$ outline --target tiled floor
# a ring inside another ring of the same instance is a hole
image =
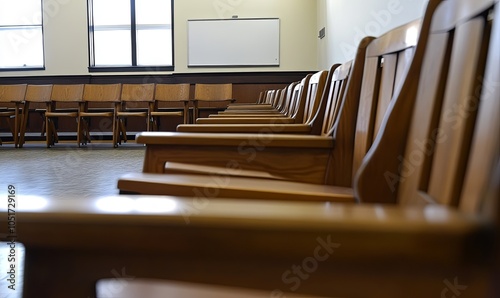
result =
[[[84,199],[90,197],[111,195],[119,193],[116,187],[118,178],[125,173],[142,171],[142,166],[145,148],[141,145],[128,143],[114,149],[110,143],[92,143],[82,148],[78,148],[74,143],[59,143],[50,149],[46,148],[44,143],[27,143],[23,149],[17,149],[11,144],[0,145],[0,203],[6,206],[0,206],[0,216],[6,216],[8,185],[15,185],[17,204],[27,204],[28,198],[47,197],[65,199]],[[17,272],[16,281],[16,291],[8,289],[9,282],[6,273],[11,263],[8,261],[9,247],[6,243],[0,241],[0,298],[21,298],[22,279],[21,272]],[[19,243],[16,247],[18,257],[16,267],[21,268],[22,247]],[[7,227],[0,227],[0,233],[4,233]]]

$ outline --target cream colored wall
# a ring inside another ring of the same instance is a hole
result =
[[[317,15],[316,0],[176,0],[174,4],[175,13],[174,22],[175,37],[174,41],[175,51],[175,73],[196,72],[227,72],[250,71],[289,71],[316,70],[317,64],[316,19]],[[248,17],[277,17],[281,19],[280,67],[240,68],[187,68],[187,20],[201,18],[229,18],[233,15],[237,15],[241,18]],[[45,13],[44,20],[45,50],[45,71],[0,72],[0,76],[72,75],[88,75],[87,0],[44,0]],[[93,75],[101,75],[110,73],[93,73]]]
[[[317,69],[317,53],[316,20],[317,12],[315,0],[177,0],[175,4],[175,52],[176,72],[189,72],[212,71],[220,72],[229,71],[279,71],[312,70]],[[187,68],[187,20],[205,18],[230,18],[235,15],[241,18],[264,17],[280,17],[280,67],[238,68]]]
[[[319,66],[324,68],[335,63],[341,63],[349,60],[353,58],[357,45],[362,38],[369,35],[378,36],[391,29],[398,26],[421,17],[424,11],[426,0],[318,0],[318,25],[317,23],[318,30],[323,27],[326,27],[326,37],[318,42],[318,60]]]

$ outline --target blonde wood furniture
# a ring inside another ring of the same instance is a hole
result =
[[[181,125],[177,126],[177,131],[184,132],[231,132],[258,133],[267,130],[279,133],[297,133],[302,134],[309,133],[313,128],[314,124],[321,127],[321,116],[319,116],[319,110],[323,110],[322,105],[326,104],[327,99],[328,89],[332,80],[333,73],[339,65],[337,64],[330,69],[330,72],[324,71],[320,71],[314,74],[309,78],[309,82],[306,91],[305,102],[303,112],[303,122],[294,124],[245,124],[231,125],[227,124],[221,125],[202,124],[186,125]],[[266,108],[259,113],[253,112],[256,110],[249,111],[240,109],[241,113],[231,114],[232,115],[244,114],[242,117],[249,117],[253,116],[260,117],[266,112]],[[281,111],[273,110],[267,114],[271,117],[276,117],[276,115],[281,115]],[[274,119],[277,121],[282,119]]]
[[[208,84],[196,83],[195,86],[195,90],[194,99],[192,99],[193,105],[194,106],[193,113],[193,119],[197,119],[199,116],[199,102],[202,102],[210,104],[210,102],[226,102],[231,103],[235,101],[232,96],[232,83],[222,84]]]
[[[25,142],[25,134],[29,117],[30,107],[32,103],[37,103],[45,105],[45,112],[48,108],[51,103],[52,85],[31,85],[31,84],[27,86],[24,102],[23,111],[18,144],[18,147],[22,148]]]
[[[479,165],[494,165],[499,157],[499,140],[479,139],[486,135],[498,135],[500,122],[498,101],[492,100],[500,95],[494,85],[498,70],[495,53],[497,44],[491,41],[498,39],[498,31],[490,29],[496,20],[490,8],[496,1],[486,1],[473,4],[457,1],[448,1],[438,8],[432,23],[428,18],[424,23],[419,43],[413,54],[413,59],[408,71],[401,70],[403,81],[391,93],[386,90],[395,84],[382,81],[379,94],[394,94],[393,100],[386,102],[382,96],[377,101],[369,100],[360,106],[359,115],[376,115],[370,118],[358,116],[352,168],[354,175],[354,195],[350,201],[412,204],[420,205],[434,203],[456,206],[469,183],[473,185],[481,182],[476,180],[477,174],[469,174],[469,169]],[[283,199],[289,193],[305,194],[310,191],[309,200],[314,200],[322,195],[329,196],[331,201],[346,201],[346,193],[343,189],[336,198],[337,187],[309,186],[283,181],[267,181],[226,176],[217,180],[210,176],[194,175],[159,175],[141,173],[131,175],[119,181],[119,189],[137,193],[181,195],[203,194],[207,197],[233,197],[238,192],[238,197]],[[383,45],[374,40],[367,49],[367,68],[376,68],[381,62],[380,57],[374,57],[372,51]],[[394,77],[398,77],[398,67],[389,62],[394,55],[401,62],[408,53],[392,51],[384,59],[384,69],[396,69]],[[386,105],[388,110],[384,117],[380,112],[380,105]],[[483,147],[484,153],[470,150],[476,147]],[[363,84],[371,82],[366,71]],[[366,100],[364,89],[360,101]],[[269,172],[279,177],[279,172]],[[384,48],[392,46],[383,43]],[[472,107],[465,110],[459,107]],[[490,172],[486,169],[485,176]]]
[[[403,71],[410,61],[409,59],[400,59],[401,67],[382,71],[383,64],[377,64],[370,68],[365,67],[365,59],[372,57],[380,60],[386,55],[396,55],[413,52],[416,41],[405,43],[407,30],[418,30],[421,21],[416,21],[393,30],[377,39],[367,38],[361,42],[344,95],[340,115],[334,124],[333,135],[281,135],[266,131],[260,134],[231,134],[179,133],[159,134],[145,133],[137,135],[136,142],[146,143],[146,150],[143,173],[130,174],[121,178],[118,187],[123,192],[162,194],[166,191],[179,191],[192,193],[192,187],[203,179],[208,179],[204,184],[213,184],[211,177],[195,177],[196,183],[189,180],[189,175],[183,175],[182,179],[171,175],[167,177],[150,175],[145,173],[164,173],[166,162],[186,163],[196,165],[216,166],[224,168],[236,168],[242,170],[263,171],[286,180],[297,182],[318,184],[317,191],[329,197],[336,192],[328,192],[328,185],[351,187],[354,175],[359,167],[359,160],[364,156],[354,156],[356,139],[368,138],[364,133],[356,133],[356,120],[359,113],[375,106],[380,102],[386,102],[379,97],[392,97],[392,93],[378,93],[379,86],[382,82],[395,88],[401,83],[404,76],[393,73]],[[224,196],[224,191],[235,191],[245,189],[245,193],[254,197],[253,191],[262,192],[255,187],[261,185],[260,181],[250,182],[237,179],[230,179],[230,184],[215,185],[219,195]],[[286,193],[292,193],[305,186],[289,184],[289,188]],[[268,180],[269,188],[282,192],[284,184],[274,188]],[[363,115],[375,119],[376,115]]]
[[[46,141],[46,145],[48,148],[58,142],[58,137],[56,127],[53,121],[54,118],[65,117],[74,118],[77,123],[77,143],[79,147],[81,137],[79,127],[80,120],[78,116],[80,105],[82,103],[83,99],[84,84],[76,84],[64,85],[56,84],[52,86],[51,103],[47,108],[45,113]],[[64,104],[65,104],[64,109],[59,109],[58,106]]]
[[[115,126],[113,129],[114,139],[116,143],[114,144],[115,148],[122,140],[126,142],[127,140],[125,123],[125,119],[129,117],[143,117],[146,121],[146,130],[149,131],[150,127],[149,113],[148,111],[149,105],[153,102],[155,89],[155,83],[150,83],[148,84],[123,84],[122,86],[120,99],[121,103],[117,108]],[[141,103],[147,105],[141,110],[133,110],[138,108],[137,105]]]
[[[418,298],[439,295],[451,296],[452,285],[458,285],[462,297],[497,297],[494,261],[499,247],[498,200],[500,193],[500,168],[497,163],[496,175],[491,176],[490,190],[480,196],[483,203],[492,207],[473,213],[437,205],[407,207],[376,205],[353,205],[313,202],[256,201],[223,199],[201,201],[197,199],[160,196],[121,196],[98,198],[47,198],[46,207],[36,210],[18,208],[23,215],[17,219],[18,241],[25,244],[24,297],[96,297],[96,285],[111,280],[118,286],[114,293],[144,279],[197,283],[205,285],[237,287],[267,292],[266,297],[280,297],[289,292],[302,296],[351,297],[402,297]],[[0,224],[7,225],[7,217],[1,217]],[[152,294],[147,289],[141,295]]]
[[[98,130],[100,134],[109,129],[112,133],[116,125],[116,113],[119,108],[122,84],[118,83],[119,84],[86,84],[84,89],[83,98],[78,114],[78,147],[81,144],[86,144],[91,141],[90,128],[90,119],[99,117],[100,118],[111,118],[111,125],[107,122],[102,122],[102,119],[98,126]],[[102,108],[106,107],[112,111],[93,110],[89,110],[88,103],[100,104],[99,108]],[[114,132],[112,142],[114,147],[118,141],[114,138],[118,136]],[[81,135],[84,139],[79,139]]]
[[[150,125],[149,127],[153,130],[159,130],[159,117],[169,117],[176,116],[183,117],[183,123],[188,125],[189,121],[189,106],[190,88],[190,84],[156,84],[155,91],[154,103],[150,105],[149,111],[150,119]],[[183,111],[160,111],[160,103],[179,103],[179,102],[183,104]]]
[[[12,107],[9,109],[0,110],[0,118],[7,119],[7,123],[10,129],[13,136],[13,142],[16,148],[18,145],[18,139],[20,128],[22,112],[22,108],[26,91],[27,85],[25,84],[17,84],[13,85],[0,85],[0,104],[6,104]],[[10,120],[13,117],[13,125]],[[2,143],[1,138],[0,140],[0,146]]]
[[[254,114],[246,115],[244,114],[240,115],[236,114],[218,117],[214,117],[217,115],[211,115],[207,118],[202,118],[196,119],[196,124],[252,124],[295,123],[300,123],[302,122],[307,92],[312,74],[308,74],[299,82],[290,84],[285,95],[283,109],[279,115]]]

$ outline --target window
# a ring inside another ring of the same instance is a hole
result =
[[[44,69],[43,31],[43,23],[42,0],[0,0],[0,70],[23,70]]]
[[[173,70],[173,55],[172,0],[89,0],[89,25],[90,71],[130,71]]]

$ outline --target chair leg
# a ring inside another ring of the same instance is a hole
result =
[[[46,137],[46,147],[50,149],[52,137],[51,129],[50,120],[47,116],[45,122],[46,123],[47,123],[45,127],[46,131],[45,133]]]
[[[51,134],[51,139],[52,145],[55,145],[53,144],[58,143],[58,135],[57,130],[55,126],[55,123],[52,119],[49,124],[46,125],[50,125],[50,129],[52,136]]]
[[[117,134],[113,133],[112,136],[113,147],[116,148],[118,147],[116,135]],[[112,127],[115,128],[115,127],[118,128],[119,126],[119,124],[117,120],[117,117],[113,116],[113,122]]]
[[[82,139],[82,123],[83,119],[80,119],[82,118],[78,116],[77,119],[77,143],[79,148],[83,140]]]
[[[126,127],[125,123],[125,119],[120,119],[118,123],[119,124],[120,132],[122,136],[122,138],[125,144],[127,142]],[[121,139],[120,142],[121,144]]]

